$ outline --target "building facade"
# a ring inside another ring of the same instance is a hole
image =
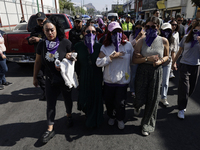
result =
[[[5,29],[7,29],[13,27],[19,23],[21,19],[22,15],[25,19],[27,23],[31,15],[38,13],[37,0],[1,0],[0,3],[0,14],[1,26],[2,30]],[[40,12],[49,13],[56,13],[56,11],[59,12],[59,0],[38,0],[39,6],[39,10]]]

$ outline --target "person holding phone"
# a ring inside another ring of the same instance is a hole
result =
[[[159,103],[158,97],[160,89],[160,86],[162,78],[162,64],[166,62],[168,60],[169,56],[169,44],[167,39],[158,35],[159,26],[159,22],[160,23],[158,18],[153,16],[147,19],[145,27],[146,35],[147,36],[143,38],[138,41],[135,47],[135,49],[133,57],[133,63],[138,64],[138,66],[135,79],[135,86],[136,98],[134,104],[135,109],[134,110],[135,115],[139,115],[142,106],[145,104],[145,110],[144,115],[141,122],[142,130],[142,134],[146,136],[148,135],[155,130],[156,119],[158,106],[158,101]],[[138,56],[142,56],[143,57],[138,57]]]
[[[103,110],[102,89],[102,82],[103,76],[101,67],[97,67],[96,62],[98,56],[100,51],[101,45],[101,44],[95,42],[96,35],[96,31],[95,27],[89,24],[83,28],[82,33],[84,35],[83,40],[75,45],[74,48],[77,53],[76,72],[79,78],[79,87],[78,106],[78,110],[82,111],[85,113],[86,117],[85,123],[86,127],[91,128],[99,127],[103,122]]]

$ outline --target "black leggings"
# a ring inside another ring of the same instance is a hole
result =
[[[71,90],[66,86],[52,86],[51,82],[49,78],[47,78],[45,84],[46,82],[45,86],[47,103],[47,119],[48,125],[53,125],[54,123],[54,122],[56,111],[55,107],[56,107],[57,98],[61,92],[64,99],[66,109],[66,113],[71,115],[72,107]]]

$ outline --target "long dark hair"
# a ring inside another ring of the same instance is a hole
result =
[[[178,32],[180,27],[178,24],[178,22],[175,30],[177,32]],[[172,24],[174,21],[177,22],[175,19],[173,19],[168,23]]]
[[[58,19],[57,17],[52,15],[53,16],[50,16],[43,24],[43,28],[46,23],[51,23],[56,27],[57,35],[57,36],[60,42],[63,38],[65,38],[64,26],[63,25]]]
[[[187,32],[188,33],[192,28],[192,24],[188,27]],[[197,20],[195,21],[200,21],[200,18],[195,18],[191,21]]]
[[[152,22],[158,25],[156,26],[159,26],[160,22],[158,18],[154,16],[150,17],[147,19],[145,24],[149,23],[147,22]]]
[[[193,40],[193,29],[194,29],[198,26],[200,26],[200,22],[198,21],[197,21],[190,31],[187,37],[186,38],[185,43],[188,43]]]

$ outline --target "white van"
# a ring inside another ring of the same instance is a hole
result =
[[[111,20],[113,18],[116,20],[114,21],[118,20],[118,14],[116,13],[108,13],[107,18],[109,20]]]

